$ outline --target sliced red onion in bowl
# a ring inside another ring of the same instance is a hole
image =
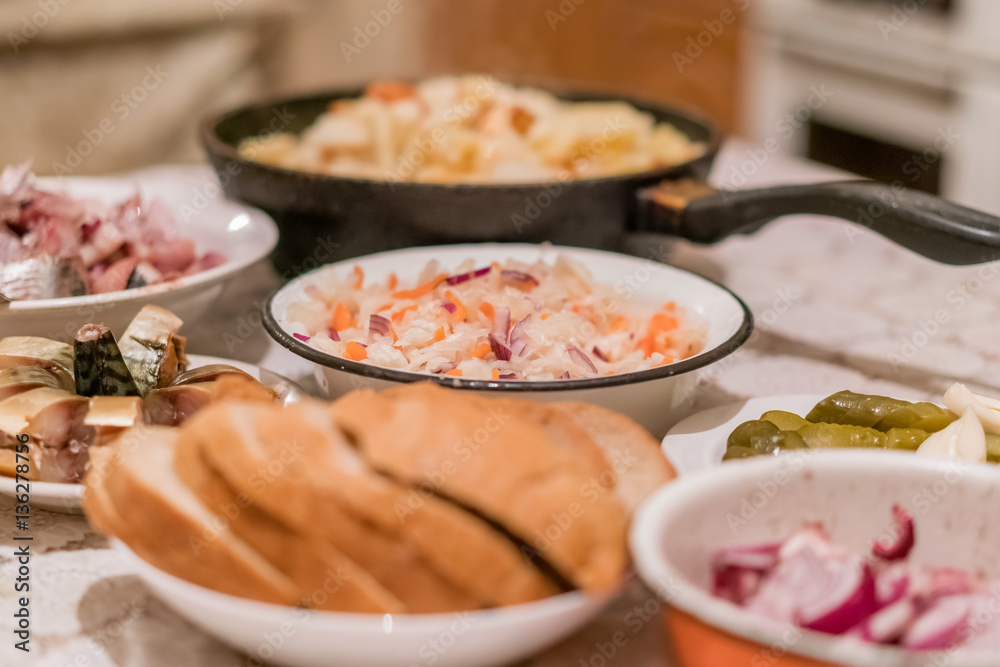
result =
[[[334,341],[339,341],[341,340],[338,332],[335,328],[331,327],[328,330],[328,336]]]
[[[457,285],[488,274],[492,267],[487,266],[473,271],[448,277],[444,281],[447,285],[452,286]]]
[[[866,619],[851,633],[869,642],[886,644],[895,642],[906,632],[917,615],[917,606],[911,598],[904,598],[884,607]]]
[[[801,609],[800,625],[805,628],[831,634],[843,634],[873,614],[879,607],[875,593],[875,579],[871,566],[866,562],[844,564],[834,584],[834,589],[830,591],[820,600]]]
[[[525,283],[534,286],[539,286],[539,281],[533,276],[523,272],[512,270],[501,270],[501,279],[506,283]]]
[[[597,368],[586,354],[576,346],[571,345],[567,347],[567,351],[570,357],[579,365],[595,374],[599,373]]]
[[[972,600],[967,596],[956,595],[942,598],[921,613],[912,623],[900,642],[904,647],[914,650],[939,650],[948,648],[960,641],[966,633],[968,619],[972,606]]]
[[[889,569],[882,572],[877,579],[876,584],[876,595],[880,605],[884,606],[889,605],[906,596],[910,595],[910,572],[908,566],[904,565],[896,569]]]
[[[369,325],[368,329],[369,335],[373,335],[377,334],[383,336],[389,336],[391,331],[391,323],[389,319],[377,314],[371,314],[369,320]]]
[[[511,330],[509,338],[509,343],[512,357],[521,357],[525,355],[528,346],[531,341],[524,331],[525,327],[532,316],[529,315],[516,323]]]
[[[494,322],[492,330],[492,334],[498,336],[505,344],[509,339],[511,315],[509,308],[501,307],[495,310]]]
[[[451,314],[454,314],[457,310],[457,306],[453,303],[449,301],[443,301],[441,305],[445,310]]]
[[[897,646],[916,651],[948,650],[961,644],[985,641],[983,628],[969,622],[983,601],[993,600],[1000,589],[1000,580],[990,588],[968,571],[905,561],[914,544],[913,518],[899,506],[892,507],[896,528],[890,540],[877,541],[870,554],[849,558],[845,549],[829,541],[822,527],[809,524],[783,542],[720,548],[712,556],[712,594],[775,621],[829,634],[846,636],[881,645]],[[991,646],[1000,646],[1000,622],[989,630]]]
[[[872,555],[880,560],[891,561],[905,559],[914,545],[915,538],[913,520],[910,514],[898,505],[894,505],[892,509],[894,521],[894,535],[889,543],[878,539],[872,547]]]
[[[921,593],[923,597],[929,600],[947,596],[971,593],[973,588],[969,573],[965,571],[952,568],[937,568],[932,573]]]
[[[511,348],[507,346],[505,342],[497,335],[491,333],[488,337],[491,348],[498,360],[505,361],[509,361],[511,358]]]
[[[609,363],[609,359],[597,346],[593,346],[592,352],[595,356],[603,362]]]
[[[296,339],[302,342],[307,342],[312,338],[309,336],[297,333],[293,333],[292,336]]]
[[[763,576],[760,571],[733,566],[727,566],[716,570],[713,575],[713,594],[719,597],[740,605],[757,592]]]
[[[499,375],[499,379],[517,379],[517,375],[515,373],[509,372],[507,373],[500,373]]]
[[[721,547],[713,554],[712,563],[716,567],[728,566],[746,569],[751,569],[764,571],[769,570],[778,564],[778,556],[783,542],[772,542],[758,545]]]

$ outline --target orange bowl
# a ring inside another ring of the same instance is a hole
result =
[[[807,630],[752,613],[711,594],[711,555],[719,548],[785,539],[810,522],[822,523],[834,542],[857,554],[868,552],[873,537],[881,534],[894,503],[909,509],[915,518],[917,539],[909,558],[911,562],[967,570],[988,581],[1000,580],[1000,524],[986,508],[1000,504],[1000,476],[995,466],[930,460],[904,452],[861,450],[798,450],[783,455],[728,462],[703,472],[685,476],[655,492],[639,509],[630,529],[630,545],[638,574],[666,605],[663,615],[673,667],[830,667],[841,664],[862,667],[995,667],[1000,664],[1000,653],[954,647],[944,651],[915,651]],[[1000,640],[1000,615],[994,614],[986,631]]]

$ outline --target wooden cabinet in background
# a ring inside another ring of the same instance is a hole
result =
[[[522,82],[558,80],[583,87],[634,95],[656,101],[697,107],[728,131],[738,130],[739,65],[741,24],[750,0],[433,0],[425,6],[424,40],[425,60],[431,73],[483,71]]]

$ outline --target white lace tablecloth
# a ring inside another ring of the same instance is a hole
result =
[[[755,313],[758,335],[730,361],[707,373],[696,407],[700,409],[751,396],[830,392],[846,388],[913,398],[937,397],[956,378],[989,393],[1000,394],[1000,282],[991,269],[946,267],[922,259],[863,229],[829,220],[801,217],[778,221],[753,237],[736,238],[709,249],[677,244],[671,262],[723,282],[744,298]],[[13,650],[12,615],[15,604],[14,522],[12,502],[0,498],[0,664],[54,667],[199,667],[244,665],[245,659],[187,623],[151,595],[101,537],[90,530],[84,518],[32,510],[32,654]],[[313,387],[307,364],[274,344],[249,314],[278,283],[268,265],[254,266],[220,301],[212,319],[186,326],[192,352],[252,361]],[[540,667],[595,665],[650,667],[667,665],[659,620],[637,612],[651,597],[636,584],[593,625],[527,664]],[[830,179],[832,172],[775,154],[755,175],[751,183],[759,184]],[[723,176],[747,157],[745,144],[729,143],[715,172]],[[602,654],[613,634],[621,629],[629,640],[609,658]],[[230,336],[242,323],[251,322],[252,336]],[[191,169],[209,179],[206,168]]]

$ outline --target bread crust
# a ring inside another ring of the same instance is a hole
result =
[[[431,384],[420,383],[387,390],[379,394],[369,391],[354,392],[335,402],[330,409],[339,426],[349,434],[366,460],[377,470],[406,484],[434,484],[438,493],[499,524],[532,547],[566,579],[584,590],[609,590],[618,584],[625,569],[625,511],[614,495],[587,491],[593,467],[581,462],[573,450],[553,443],[543,427],[504,408],[464,392],[451,392]]]
[[[176,476],[173,470],[173,455],[178,432],[172,428],[143,426],[132,430],[129,439],[120,439],[102,448],[87,479],[84,508],[96,526],[120,539],[147,562],[175,576],[221,592],[266,602],[289,605],[297,603],[298,592],[292,582],[245,543],[229,531],[216,531],[211,522],[212,516]]]
[[[484,601],[463,590],[429,566],[416,550],[354,514],[343,498],[344,486],[352,481],[336,466],[321,466],[324,457],[329,455],[331,437],[336,437],[321,405],[305,402],[283,408],[220,402],[201,412],[183,428],[184,436],[198,444],[204,457],[238,493],[245,494],[252,503],[297,531],[330,542],[357,563],[362,563],[371,576],[401,601],[409,612],[432,613],[481,608],[486,605]],[[315,410],[325,417],[318,423],[308,415]]]
[[[643,428],[631,419],[616,412],[589,403],[573,402],[557,402],[544,405],[550,412],[575,423],[580,430],[588,434],[591,440],[601,451],[614,480],[613,487],[630,517],[642,501],[658,488],[676,478],[676,471],[663,453],[658,442]]]
[[[237,494],[221,475],[207,463],[194,440],[180,438],[176,449],[175,468],[201,502],[232,530],[278,569],[287,575],[299,590],[299,600],[301,605],[332,611],[375,613],[399,613],[405,610],[403,603],[372,578],[367,571],[329,543],[309,535],[301,535],[253,505],[245,494]]]

